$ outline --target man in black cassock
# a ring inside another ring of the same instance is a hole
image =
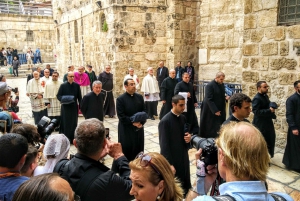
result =
[[[96,118],[100,120],[101,121],[103,121],[103,111],[104,95],[101,91],[102,87],[102,83],[99,81],[97,80],[93,82],[92,87],[92,92],[90,92],[84,96],[81,102],[81,108],[80,108],[82,113],[86,120],[87,119],[92,118]]]
[[[191,138],[191,134],[186,131],[186,118],[182,113],[185,108],[185,98],[180,95],[175,95],[172,99],[172,110],[163,117],[159,123],[158,127],[159,131],[159,142],[161,150],[161,153],[176,170],[175,176],[180,180],[185,196],[191,187],[190,176],[190,170],[188,153],[189,145]]]
[[[300,135],[299,137],[300,131],[299,133],[300,125],[300,80],[299,80],[295,82],[294,81],[294,86],[296,93],[295,93],[287,99],[286,104],[286,117],[289,128],[288,127],[287,143],[282,161],[286,166],[289,169],[296,170],[294,171],[300,172]]]
[[[139,112],[146,112],[144,105],[144,100],[142,95],[136,93],[135,83],[133,79],[130,78],[124,81],[124,85],[126,90],[126,92],[117,98],[117,115],[119,119],[118,128],[118,142],[120,142],[122,146],[123,152],[126,157],[129,161],[134,160],[138,153],[144,150],[144,130],[142,122],[131,122],[130,117]]]
[[[166,115],[172,108],[172,98],[174,95],[174,90],[177,83],[177,81],[175,78],[175,70],[173,69],[172,68],[169,72],[169,77],[168,77],[162,82],[160,90],[161,96],[161,98],[163,105],[160,112],[159,119],[162,119],[164,115]]]
[[[232,95],[230,99],[230,109],[232,113],[228,118],[222,125],[228,124],[229,122],[233,121],[238,122],[242,121],[249,122],[246,118],[248,118],[250,114],[251,110],[251,101],[250,97],[242,93],[236,93]]]
[[[168,77],[169,72],[167,67],[164,66],[164,62],[162,61],[160,61],[159,64],[159,66],[157,70],[157,74],[156,78],[158,82],[158,87],[160,88],[162,83],[164,79]],[[161,96],[161,93],[159,93],[159,96]]]
[[[268,95],[267,95],[269,87],[267,83],[264,81],[259,81],[256,86],[258,92],[255,96],[252,101],[252,110],[254,114],[254,116],[252,124],[258,128],[266,141],[269,153],[272,159],[273,155],[274,157],[275,139],[275,132],[274,125],[272,119],[276,119],[275,110],[274,108],[270,107],[270,101]]]
[[[57,98],[61,103],[61,121],[60,126],[59,133],[62,133],[66,135],[70,141],[71,144],[73,144],[74,134],[78,121],[78,105],[76,104],[80,104],[82,99],[80,87],[77,83],[74,82],[74,74],[73,72],[69,72],[67,76],[68,81],[63,83],[60,87],[57,94]],[[67,96],[73,96],[73,101],[67,103],[65,102],[64,101]]]
[[[178,92],[186,92],[188,93],[187,98],[187,112],[183,112],[183,115],[186,117],[187,121],[190,125],[190,132],[195,134],[198,133],[199,127],[196,114],[195,111],[195,107],[197,107],[198,106],[197,99],[195,95],[195,91],[194,90],[193,85],[190,81],[189,83],[190,79],[189,74],[185,72],[182,76],[182,81],[176,84],[174,91],[175,96],[176,95],[180,93]]]
[[[111,67],[112,66],[108,65],[105,67],[105,71],[99,74],[98,80],[102,82],[102,91],[105,95],[104,103],[104,107],[103,112],[104,110],[104,115],[108,115],[111,118],[113,118],[116,113],[115,112],[115,105],[113,93],[113,74],[110,73],[111,69]]]
[[[87,65],[87,70],[85,72],[89,77],[90,83],[90,87],[92,91],[93,89],[92,85],[93,83],[93,82],[97,80],[96,74],[95,73],[92,69],[92,66],[91,65]]]
[[[216,73],[216,78],[206,85],[205,90],[205,95],[202,105],[201,103],[200,123],[200,127],[199,131],[200,137],[207,138],[213,138],[217,137],[217,133],[219,130],[221,126],[226,119],[226,113],[225,109],[226,105],[225,98],[225,87],[223,83],[223,82],[225,78],[225,74],[221,72]]]

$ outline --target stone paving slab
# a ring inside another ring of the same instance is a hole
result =
[[[271,165],[268,176],[269,192],[285,192],[291,195],[296,201],[300,201],[300,174],[296,172],[287,170],[281,162],[284,151],[283,149],[276,148],[274,157],[271,161]],[[33,121],[30,103],[29,99],[26,95],[26,78],[21,78],[9,79],[8,77],[7,81],[8,85],[12,87],[19,87],[20,95],[20,101],[19,103],[20,111],[18,114],[23,120],[23,122],[33,124]],[[159,121],[158,119],[154,120],[148,120],[144,126],[145,130],[145,152],[149,152],[151,151],[156,152],[160,151],[158,135],[158,128],[157,128]],[[110,134],[112,141],[117,141],[118,137],[117,130],[118,122],[118,118],[104,118],[104,126],[110,128]],[[196,178],[195,172],[196,171],[194,155],[196,150],[192,148],[189,152],[191,179],[193,184]],[[113,160],[113,159],[107,156],[104,163],[110,168]],[[74,154],[77,152],[76,148],[72,145],[70,149],[70,154]],[[199,119],[200,110],[196,108],[196,113]],[[83,117],[79,117],[78,120],[79,123],[85,119]],[[161,102],[158,106],[158,112],[161,107]]]

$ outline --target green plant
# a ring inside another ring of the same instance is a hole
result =
[[[102,26],[102,30],[103,32],[107,32],[108,30],[108,26],[105,20]]]

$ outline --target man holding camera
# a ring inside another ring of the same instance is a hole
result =
[[[175,169],[176,171],[175,175],[180,181],[184,190],[184,194],[185,196],[190,188],[191,188],[190,175],[189,159],[188,155],[189,143],[191,140],[191,135],[189,132],[189,124],[186,123],[186,118],[182,113],[185,108],[185,98],[180,95],[176,95],[172,97],[172,107],[171,111],[164,116],[159,123],[158,127],[159,131],[159,141],[161,153]]]
[[[62,164],[63,161],[57,163],[54,172],[58,172],[61,176],[69,182],[74,192],[81,197],[81,200],[88,201],[97,201],[101,199],[103,201],[110,201],[114,200],[123,201],[132,200],[133,198],[129,193],[132,183],[129,177],[130,173],[129,162],[122,152],[122,148],[120,143],[114,143],[105,138],[105,128],[102,122],[95,118],[91,118],[84,121],[78,125],[75,131],[75,137],[73,143],[77,149],[77,153],[69,162]],[[98,161],[108,154],[114,159],[113,166],[119,171],[119,175],[118,175],[103,164]]]
[[[276,136],[275,133],[274,125],[272,119],[276,119],[275,110],[277,108],[275,108],[270,105],[270,101],[268,95],[267,95],[269,87],[267,83],[264,81],[259,81],[256,86],[258,92],[255,96],[252,101],[252,108],[254,115],[253,121],[252,123],[259,129],[266,141],[271,159],[274,155],[275,141]]]
[[[289,195],[282,193],[275,193],[269,194],[266,188],[266,177],[269,167],[270,158],[268,152],[267,146],[265,141],[259,130],[249,123],[241,121],[243,122],[231,122],[221,128],[219,137],[216,141],[218,151],[217,155],[218,159],[218,165],[213,164],[205,165],[200,165],[200,171],[199,172],[204,174],[198,176],[196,191],[191,191],[187,197],[186,201],[189,201],[198,196],[194,201],[198,201],[229,200],[233,201],[252,200],[258,201],[275,200],[274,197],[280,200],[292,201],[293,200]],[[219,188],[221,196],[216,196],[212,197],[206,195],[212,183],[216,179],[217,173],[217,167],[221,177],[227,181],[223,184]],[[203,150],[199,149],[195,155],[198,164],[201,164],[200,158]]]

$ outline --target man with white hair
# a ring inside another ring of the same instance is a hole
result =
[[[53,78],[50,76],[50,71],[47,69],[46,68],[43,72],[43,75],[45,76],[41,77],[42,86],[45,87],[45,84]]]
[[[141,92],[144,92],[144,99],[148,116],[149,116],[149,119],[154,120],[155,120],[154,115],[157,116],[157,110],[158,100],[160,99],[159,94],[160,90],[159,89],[158,82],[153,74],[153,68],[151,67],[150,66],[147,70],[148,73],[143,80],[142,85]]]
[[[134,80],[136,88],[137,91],[140,87],[139,86],[139,79],[135,73],[134,75],[134,70],[133,68],[129,68],[128,70],[129,74],[127,74],[124,78],[123,82],[124,84],[125,80],[129,79],[129,78]],[[123,83],[123,90],[126,91],[125,86]]]

